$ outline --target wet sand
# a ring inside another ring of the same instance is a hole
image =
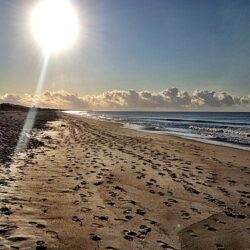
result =
[[[22,154],[14,156],[13,163],[2,162],[0,170],[0,190],[1,194],[0,213],[0,249],[167,249],[171,250],[178,249],[213,249],[217,250],[230,249],[250,249],[250,155],[248,151],[206,144],[174,137],[150,134],[122,128],[119,124],[72,116],[60,113],[57,119],[48,122],[47,126],[34,130],[32,137],[42,143],[37,147],[31,147]]]

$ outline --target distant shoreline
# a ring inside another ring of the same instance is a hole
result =
[[[132,129],[137,131],[144,132],[151,134],[156,134],[168,136],[174,136],[174,137],[186,139],[200,142],[219,146],[223,146],[233,148],[249,151],[250,151],[250,146],[245,146],[238,143],[231,143],[229,142],[210,139],[205,139],[192,136],[184,135],[185,134],[172,133],[168,131],[164,131],[151,129],[146,129],[141,126],[134,124],[129,123],[122,121],[117,120],[110,118],[105,118],[92,115],[91,116],[91,112],[87,111],[62,111],[63,113],[72,114],[77,116],[90,118],[97,119],[101,121],[105,121],[118,123],[122,125],[124,127],[128,129]],[[105,113],[111,113],[107,111],[108,112],[100,112],[100,114]],[[121,112],[124,113],[131,113],[127,111],[126,111]],[[144,113],[154,113],[152,112],[141,112]],[[119,112],[111,112],[114,113],[121,113]],[[237,113],[243,113],[241,112],[234,112]],[[133,113],[138,113],[136,112],[131,112]],[[246,113],[250,113],[250,112],[244,112]],[[162,113],[164,112],[160,112],[158,113]],[[174,113],[176,112],[172,112],[170,113]],[[183,112],[179,112],[177,113],[181,113]],[[205,113],[207,112],[203,112],[201,113]],[[209,113],[213,113],[215,112],[211,112]]]

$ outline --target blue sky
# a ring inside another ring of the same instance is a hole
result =
[[[239,95],[250,94],[250,2],[242,0],[233,1],[229,0],[201,0],[101,0],[72,0],[78,11],[80,18],[82,32],[79,41],[75,47],[50,59],[48,72],[44,89],[53,90],[63,90],[82,95],[101,93],[106,90],[121,89],[129,89],[159,91],[172,86],[191,92],[196,89],[203,89],[219,91],[226,91]],[[42,64],[42,55],[29,30],[28,18],[30,10],[36,1],[32,0],[0,0],[0,93],[33,93]]]

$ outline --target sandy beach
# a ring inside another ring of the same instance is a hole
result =
[[[250,156],[249,151],[197,142],[176,137],[145,133],[123,128],[120,124],[59,113],[51,118],[46,118],[41,126],[36,126],[32,133],[32,140],[40,142],[26,149],[22,154],[14,154],[14,148],[25,114],[24,112],[6,112],[1,114],[1,137],[0,190],[1,194],[0,209],[0,249],[139,249],[230,250],[243,250],[250,249]]]

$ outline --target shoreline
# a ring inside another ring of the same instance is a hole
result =
[[[250,151],[250,147],[248,146],[242,146],[242,144],[233,143],[207,139],[191,137],[192,136],[178,135],[173,133],[169,133],[165,131],[161,133],[161,131],[153,131],[147,130],[140,128],[133,128],[133,126],[135,127],[140,125],[136,125],[131,123],[125,123],[110,119],[105,119],[92,116],[75,114],[72,112],[79,112],[77,111],[61,111],[62,113],[66,113],[66,114],[84,118],[89,119],[94,119],[98,120],[102,122],[108,122],[120,124],[122,128],[129,129],[144,133],[161,135],[164,136],[168,136],[176,138],[180,138],[185,140],[189,140],[213,145],[218,146],[233,148],[246,151]],[[83,111],[86,112],[87,115],[87,111]],[[250,112],[245,112],[248,113]]]
[[[146,130],[133,128],[126,127],[126,124],[120,123],[122,124],[124,128],[135,130],[139,132],[143,132],[152,134],[156,134],[160,135],[167,136],[184,139],[189,140],[190,140],[207,144],[211,144],[212,145],[225,147],[234,148],[247,151],[250,151],[250,147],[242,146],[240,145],[242,144],[231,143],[219,141],[199,138],[197,136],[197,138],[189,136],[173,134],[165,132],[165,130],[163,133],[159,133],[162,132],[160,130],[155,132],[153,131]],[[109,121],[112,122],[116,122],[114,121]],[[130,125],[132,124],[127,124]]]
[[[200,143],[202,144],[225,148],[235,149],[237,150],[250,151],[250,146],[249,148],[242,146],[241,148],[240,144],[229,143],[217,141],[203,139],[190,137],[187,136],[177,135],[169,133],[170,134],[164,133],[159,133],[160,131],[155,132],[151,131],[146,131],[148,130],[130,128],[125,126],[125,123],[119,122],[119,121],[99,119],[94,117],[85,117],[77,115],[73,115],[77,117],[81,117],[84,119],[95,119],[101,122],[105,122],[110,123],[119,124],[120,128],[126,130],[126,129],[138,132],[140,134],[145,135],[145,134],[150,136],[151,134],[152,136],[154,135],[162,137],[168,137],[174,139],[178,139],[183,140],[188,142],[189,141],[196,143]]]
[[[249,236],[250,230],[250,186],[249,181],[250,171],[248,151],[225,147],[220,147],[177,137],[159,135],[122,128],[120,124],[66,114],[59,112],[56,120],[48,122],[43,128],[33,131],[33,137],[43,143],[40,147],[27,149],[26,156],[18,156],[5,172],[5,165],[1,165],[0,177],[7,182],[1,184],[0,228],[5,233],[0,233],[0,248],[41,249],[155,249],[187,250],[234,249],[245,250],[250,244]]]

